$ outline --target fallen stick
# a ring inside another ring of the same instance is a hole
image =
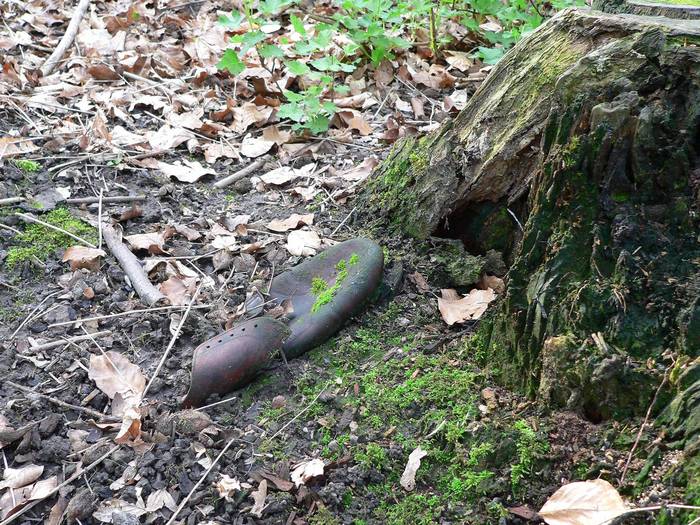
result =
[[[265,160],[260,159],[256,161],[236,172],[218,181],[213,186],[217,188],[222,188],[230,185],[239,180],[244,178],[260,168],[265,164]]]
[[[67,50],[72,44],[77,34],[81,21],[85,14],[91,1],[89,0],[80,0],[80,1],[73,14],[65,33],[51,55],[40,68],[42,76],[46,77],[54,70]]]
[[[111,224],[103,224],[102,228],[104,240],[111,253],[117,260],[131,282],[132,286],[139,296],[147,305],[152,306],[162,302],[167,304],[168,300],[149,280],[140,262],[136,257],[121,240],[121,234],[120,236]]]
[[[43,226],[68,236],[91,248],[96,248],[96,246],[82,238],[71,233],[63,229],[53,225],[29,215],[20,213],[14,214],[19,217],[26,222],[34,223],[39,224]]]
[[[61,407],[85,413],[99,420],[103,420],[113,422],[117,422],[121,420],[119,417],[111,416],[89,408],[71,404],[60,400],[51,396],[37,392],[30,388],[10,381],[5,381],[4,383],[18,390],[38,397]]]
[[[10,197],[6,198],[0,199],[0,206],[9,205],[11,205],[23,202],[25,200],[24,197]]]
[[[132,195],[128,196],[106,196],[102,198],[102,203],[106,204],[115,203],[125,203],[143,201],[147,198],[145,195]],[[90,204],[99,203],[99,196],[89,197],[70,198],[65,201],[69,204]]]
[[[88,472],[105,460],[120,447],[120,445],[116,445],[92,463],[83,469],[77,469],[75,473],[63,482],[55,487],[41,498],[33,501],[1,522],[0,525],[7,525],[23,514],[60,490]]]
[[[95,337],[100,337],[112,334],[111,330],[105,330],[85,335],[76,336],[33,346],[28,349],[34,352],[39,352],[59,347],[66,344],[75,343],[87,340],[90,340]]]
[[[169,354],[175,342],[179,336],[181,329],[185,322],[200,291],[204,281],[202,281],[194,293],[175,331],[172,335],[171,339],[162,356],[154,372],[141,395],[145,398],[145,396],[151,385],[156,378],[158,374]]]

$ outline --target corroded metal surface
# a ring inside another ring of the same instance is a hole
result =
[[[192,367],[190,390],[183,401],[183,407],[201,406],[209,395],[216,393],[225,394],[248,383],[259,369],[282,347],[284,340],[291,334],[289,329],[283,322],[270,318],[262,317],[246,321],[223,333],[203,343],[195,349]]]
[[[363,238],[356,238],[335,245],[275,278],[270,289],[270,297],[279,301],[290,299],[294,310],[288,317],[291,334],[284,344],[283,349],[287,358],[295,357],[322,343],[341,328],[346,321],[360,310],[380,284],[383,268],[383,251],[375,242]],[[326,289],[322,291],[314,284],[325,283]]]

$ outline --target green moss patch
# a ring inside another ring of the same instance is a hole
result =
[[[75,245],[76,241],[69,236],[40,224],[28,224],[23,232],[15,237],[16,246],[9,248],[5,264],[7,268],[11,270],[21,264],[34,258],[44,262],[58,250]],[[97,233],[96,229],[75,217],[66,208],[58,208],[41,217],[43,221],[64,230],[93,243],[97,243]]]

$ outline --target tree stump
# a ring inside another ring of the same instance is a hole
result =
[[[692,497],[700,497],[700,253],[699,223],[700,183],[700,24],[693,20],[570,9],[558,14],[507,53],[457,117],[424,139],[408,138],[397,144],[366,185],[358,201],[364,215],[420,239],[432,236],[460,239],[474,256],[498,249],[509,265],[507,293],[497,313],[479,328],[491,361],[503,380],[550,404],[579,410],[593,421],[644,414],[666,372],[669,388],[661,390],[655,409],[667,426],[669,437],[689,455],[681,475]]]

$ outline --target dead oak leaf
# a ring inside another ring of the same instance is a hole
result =
[[[615,488],[607,481],[600,479],[596,480],[570,483],[558,489],[545,503],[538,513],[545,522],[550,525],[584,525],[610,523],[618,517],[624,514],[629,510]]]
[[[312,256],[316,254],[321,245],[321,240],[319,236],[316,232],[307,230],[295,230],[290,232],[287,238],[287,243],[285,247],[291,255],[300,256]]]
[[[403,473],[400,479],[400,483],[403,488],[408,491],[411,491],[415,489],[416,483],[415,479],[417,471],[421,463],[421,459],[427,455],[428,453],[419,446],[411,452]]]
[[[163,231],[141,234],[135,234],[123,237],[125,239],[133,251],[140,250],[146,250],[150,253],[156,255],[167,254],[163,247],[166,240],[170,237],[171,232],[170,228]]]
[[[192,183],[197,181],[205,175],[216,175],[216,170],[202,166],[199,162],[195,161],[184,160],[182,163],[178,162],[174,164],[170,164],[163,162],[158,162],[157,166],[165,175],[175,178],[182,182]]]
[[[487,309],[489,304],[497,297],[493,290],[490,288],[486,290],[473,289],[467,296],[461,297],[454,289],[441,289],[442,297],[438,299],[438,307],[444,321],[450,326],[456,323],[461,323],[470,320],[476,320],[480,318]]]
[[[66,249],[62,259],[63,262],[69,262],[71,270],[76,270],[84,268],[94,272],[99,270],[100,264],[100,257],[104,257],[106,253],[100,249],[81,246],[73,246]]]
[[[132,363],[123,355],[114,351],[108,351],[101,355],[91,355],[88,377],[95,382],[96,386],[111,399],[115,399],[118,393],[124,399],[131,397],[140,397],[146,385],[146,379],[139,366]]]
[[[311,214],[293,214],[289,217],[283,220],[275,219],[269,222],[266,227],[272,231],[277,232],[285,232],[299,227],[305,225],[309,225],[313,224],[314,214],[310,213]]]

